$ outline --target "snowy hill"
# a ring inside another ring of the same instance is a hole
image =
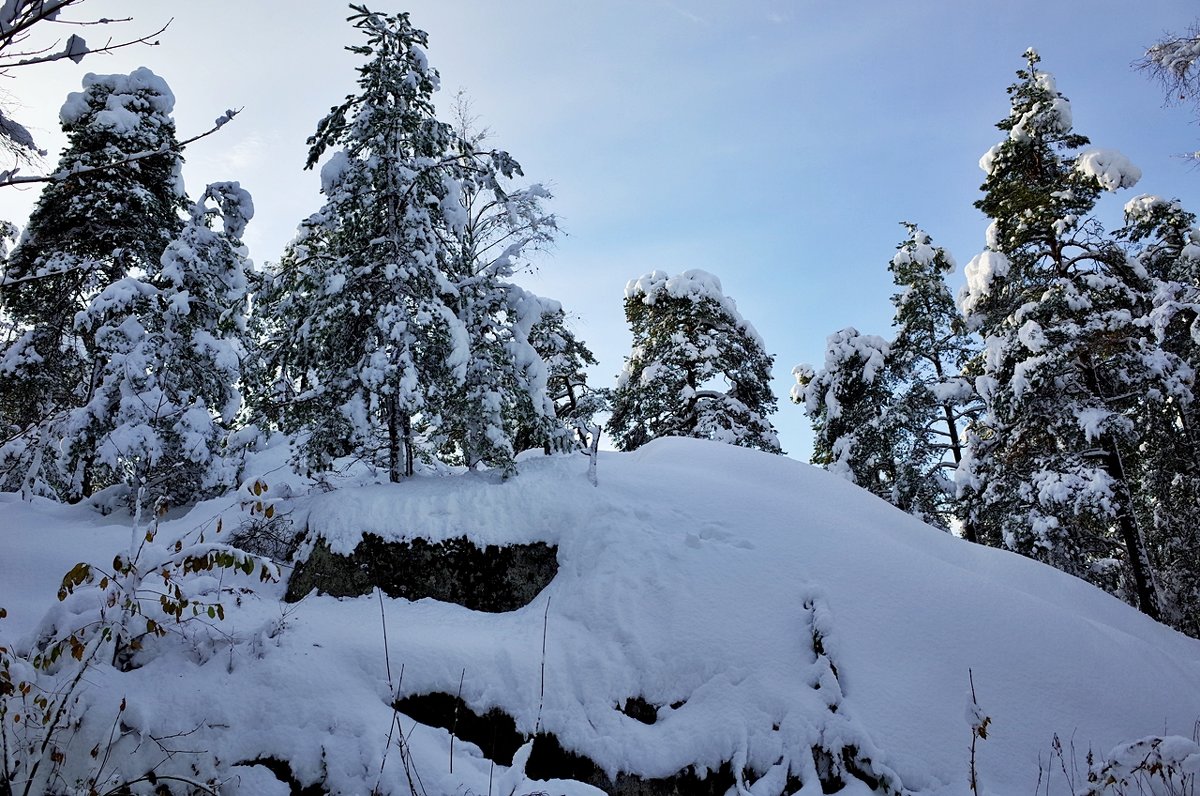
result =
[[[466,538],[480,546],[543,542],[557,547],[558,573],[533,601],[513,612],[485,613],[430,599],[308,597],[284,604],[284,584],[214,572],[189,576],[189,593],[222,601],[225,621],[183,623],[182,632],[148,640],[129,672],[95,664],[81,690],[80,724],[57,774],[63,783],[146,772],[221,780],[221,793],[272,794],[315,783],[338,793],[410,793],[409,774],[427,794],[594,794],[602,791],[561,775],[583,771],[639,794],[636,783],[694,771],[674,792],[763,794],[841,792],[966,793],[971,740],[969,670],[990,729],[975,751],[982,784],[990,794],[1032,794],[1045,776],[1054,734],[1073,742],[1080,768],[1089,748],[1104,756],[1117,744],[1150,735],[1191,736],[1200,714],[1200,646],[1077,579],[1006,552],[975,546],[929,528],[835,476],[785,458],[698,440],[664,438],[629,454],[601,453],[597,487],[592,487],[585,457],[526,457],[516,478],[500,484],[486,474],[418,478],[405,483],[312,490],[290,475],[295,496],[275,504],[299,528],[324,538],[334,553],[350,553],[367,533],[385,540]],[[0,643],[27,649],[47,606],[57,606],[41,627],[65,627],[96,596],[81,589],[60,605],[53,599],[64,573],[81,559],[103,564],[130,544],[130,525],[77,507],[25,503],[0,495],[0,603],[10,614],[0,625]],[[392,695],[417,709],[426,694],[460,706],[455,733],[400,715],[408,757],[394,746],[383,761],[393,719]],[[205,503],[161,525],[159,542],[245,520],[239,497]],[[285,491],[278,449],[255,464],[273,495]],[[1054,768],[1049,793],[1070,793],[1060,769]]]

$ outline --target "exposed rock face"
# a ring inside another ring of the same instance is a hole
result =
[[[362,596],[378,587],[390,597],[414,600],[428,598],[455,603],[472,610],[497,613],[515,610],[529,604],[557,574],[557,548],[541,542],[479,548],[464,536],[434,543],[421,538],[389,543],[377,535],[366,534],[350,556],[334,554],[323,539],[318,539],[307,559],[298,563],[289,581],[286,601],[298,601],[313,590],[332,596]]]
[[[543,732],[533,736],[533,746],[525,768],[526,775],[539,780],[561,779],[587,783],[612,796],[723,796],[735,783],[729,763],[701,778],[690,766],[669,777],[652,778],[621,772],[612,780],[594,761],[583,755],[565,749],[554,735]],[[494,708],[479,716],[460,699],[445,692],[404,697],[395,702],[394,708],[420,723],[449,730],[458,738],[477,745],[487,757],[502,765],[512,765],[516,750],[530,738],[517,730],[515,721],[501,710]],[[636,719],[649,724],[648,714],[655,709],[642,698],[632,698],[629,702],[638,703],[647,714]]]

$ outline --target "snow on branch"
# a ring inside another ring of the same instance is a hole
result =
[[[1114,192],[1121,188],[1132,188],[1141,178],[1142,172],[1128,157],[1116,150],[1099,148],[1091,148],[1082,152],[1076,160],[1075,169],[1082,176],[1094,179],[1105,191]]]
[[[19,185],[48,182],[60,182],[79,176],[108,170],[137,161],[174,152],[182,151],[186,146],[209,136],[221,129],[226,123],[239,113],[241,109],[230,109],[216,119],[213,127],[199,134],[180,141],[176,147],[167,147],[135,153],[104,164],[93,166],[81,166],[69,171],[58,171],[48,175],[36,176],[17,176],[19,169],[15,168],[5,171],[0,171],[0,188]]]

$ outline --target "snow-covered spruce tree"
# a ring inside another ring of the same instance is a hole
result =
[[[964,367],[977,352],[944,278],[956,268],[952,256],[942,248],[934,246],[929,236],[913,224],[906,224],[909,235],[888,265],[898,290],[893,296],[895,334],[886,359],[900,390],[893,405],[894,423],[901,431],[896,452],[896,480],[893,490],[894,504],[936,525],[947,528],[951,519],[962,520],[963,536],[971,541],[977,541],[974,525],[959,510],[953,473],[963,462],[965,450],[964,425],[979,415],[979,402],[970,380],[961,375]]]
[[[72,176],[47,184],[0,281],[0,303],[16,329],[0,358],[0,412],[3,424],[0,470],[3,486],[76,500],[117,480],[117,475],[96,465],[98,441],[113,425],[110,415],[79,417],[67,428],[65,414],[94,400],[107,360],[96,335],[106,313],[123,311],[107,305],[104,291],[122,280],[153,268],[182,225],[179,213],[185,204],[179,172],[180,162],[171,113],[175,101],[166,83],[143,67],[128,75],[86,75],[82,92],[71,94],[61,110],[61,122],[69,140],[56,169]],[[88,171],[89,167],[105,166],[135,153],[163,151],[116,168]]]
[[[891,347],[882,337],[862,334],[852,327],[847,327],[827,337],[824,364],[820,371],[803,364],[792,369],[798,383],[792,387],[791,400],[803,406],[813,425],[815,439],[811,463],[824,467],[884,499],[895,503],[901,427],[895,409],[895,378],[887,363]]]
[[[756,331],[739,313],[734,302],[723,293],[719,279],[702,270],[689,270],[673,278],[658,270],[626,284],[625,313],[633,335],[632,349],[613,394],[608,428],[618,449],[630,451],[657,437],[680,436],[717,440],[774,453],[781,452],[775,431],[768,418],[776,409],[769,382],[773,357],[767,354]]]
[[[367,58],[359,73],[359,92],[331,110],[310,140],[309,168],[334,149],[321,171],[325,206],[303,223],[261,300],[269,320],[264,358],[266,373],[255,380],[270,385],[282,428],[298,434],[298,463],[308,471],[327,469],[335,458],[352,454],[383,466],[393,482],[413,473],[415,458],[430,458],[458,443],[465,461],[510,466],[509,426],[499,422],[513,393],[537,383],[537,359],[524,339],[541,312],[539,301],[503,281],[524,247],[552,231],[552,219],[539,214],[540,188],[504,195],[499,182],[520,173],[518,164],[503,151],[478,152],[435,116],[432,96],[439,82],[424,53],[428,35],[412,26],[407,14],[383,15],[353,5],[350,20],[368,41],[348,49]],[[518,216],[516,236],[492,247],[499,240],[472,228],[471,201],[498,202],[486,216],[499,225],[510,211]],[[487,381],[503,368],[525,382],[503,385]],[[519,361],[500,366],[496,358],[515,355]],[[536,216],[541,227],[526,226]]]
[[[1146,276],[1089,216],[1100,192],[1134,185],[1141,173],[1119,153],[1108,150],[1078,150],[1089,142],[1072,130],[1070,107],[1032,50],[1026,53],[1028,64],[1010,89],[1011,113],[997,126],[1008,135],[980,159],[986,177],[977,207],[991,218],[987,249],[968,264],[961,306],[986,343],[981,375],[975,382],[987,408],[988,422],[973,438],[964,483],[978,498],[974,520],[986,540],[1043,560],[1121,595],[1151,616],[1159,616],[1159,603],[1143,531],[1135,511],[1138,485],[1128,462],[1143,441],[1137,418],[1147,403],[1166,400],[1179,362],[1154,344],[1143,323],[1149,296]]]

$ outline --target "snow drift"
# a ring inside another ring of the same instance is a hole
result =
[[[693,439],[662,439],[629,453],[601,453],[596,489],[587,482],[585,457],[525,457],[518,476],[502,483],[485,472],[309,492],[297,478],[277,507],[312,544],[319,534],[335,552],[350,552],[368,532],[387,540],[467,538],[479,546],[542,542],[557,546],[558,573],[532,603],[509,613],[487,614],[432,600],[310,596],[293,605],[282,603],[283,585],[202,576],[193,589],[223,596],[227,619],[150,643],[131,672],[96,668],[83,695],[84,720],[67,756],[64,777],[88,778],[98,765],[86,752],[109,735],[122,698],[128,703],[108,764],[113,770],[155,763],[152,740],[184,732],[179,747],[205,751],[224,793],[288,793],[275,771],[340,793],[409,793],[408,775],[394,746],[385,762],[394,698],[445,693],[475,715],[504,714],[522,736],[548,736],[610,777],[728,777],[731,794],[818,793],[839,779],[846,795],[892,791],[945,795],[966,793],[970,742],[968,671],[991,728],[976,750],[980,778],[990,793],[1033,793],[1055,734],[1072,740],[1080,756],[1148,735],[1191,736],[1200,712],[1200,646],[1083,582],[1011,553],[975,546],[930,528],[835,476],[786,458]],[[79,509],[0,496],[0,603],[10,611],[0,633],[27,646],[65,571],[81,558],[104,562],[129,541],[129,528]],[[596,787],[559,777],[546,781],[529,762],[537,742],[522,744],[510,762],[494,760],[480,745],[401,715],[412,770],[427,794],[596,794]],[[238,498],[207,502],[160,527],[163,538],[241,521]],[[287,492],[275,449],[255,465],[273,495]],[[196,757],[178,753],[160,766],[196,765]]]

